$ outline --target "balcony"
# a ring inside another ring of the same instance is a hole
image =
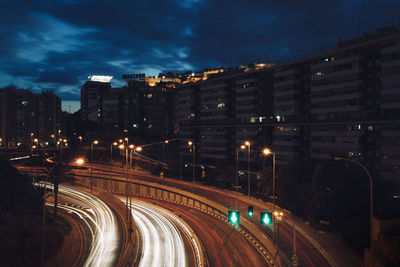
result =
[[[318,97],[311,97],[311,103],[313,104],[318,103],[331,102],[344,100],[361,99],[362,97],[363,96],[359,93],[353,93],[349,94],[333,95],[328,96]]]
[[[355,56],[348,57],[332,61],[319,63],[317,64],[311,65],[311,70],[314,71],[316,70],[325,68],[338,65],[343,64],[360,61],[360,57],[359,55],[355,55]],[[330,57],[332,56],[328,56],[326,57]]]

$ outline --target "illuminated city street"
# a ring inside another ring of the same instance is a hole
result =
[[[65,186],[61,186],[60,191],[64,204],[58,206],[69,213],[75,213],[85,224],[89,232],[87,233],[88,239],[87,246],[90,248],[86,259],[83,266],[115,266],[116,261],[120,253],[120,238],[115,215],[109,207],[102,201],[93,195],[75,188]]]
[[[400,78],[400,1],[329,0],[279,1],[209,1],[205,0],[143,1],[119,0],[112,1],[74,0],[28,2],[30,1],[4,1],[0,13],[2,18],[0,54],[0,231],[0,262],[5,266],[44,267],[51,266],[192,267],[361,267],[400,266]]]

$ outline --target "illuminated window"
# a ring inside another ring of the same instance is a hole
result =
[[[147,94],[147,98],[149,99],[152,98],[152,94],[150,93],[151,94]]]
[[[225,103],[219,103],[217,106],[217,108],[224,108],[225,107]]]

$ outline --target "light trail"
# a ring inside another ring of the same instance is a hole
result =
[[[142,242],[142,254],[139,263],[139,267],[150,266],[162,266],[169,267],[180,266],[185,267],[187,264],[184,242],[178,227],[184,232],[191,244],[196,260],[196,266],[203,266],[203,257],[202,248],[199,240],[190,228],[184,221],[174,214],[162,208],[144,201],[135,200],[131,205],[131,211],[135,221],[135,224],[140,234]],[[123,197],[120,197],[121,201],[123,201]]]
[[[67,205],[61,205],[58,207],[65,209],[78,215],[85,223],[91,233],[91,244],[89,253],[87,258],[85,261],[84,266],[115,266],[117,260],[120,252],[119,249],[119,241],[120,239],[118,231],[117,219],[111,209],[101,200],[95,196],[83,191],[73,188],[60,185],[59,192],[60,193],[74,199],[79,206],[84,206],[84,208],[78,208]]]

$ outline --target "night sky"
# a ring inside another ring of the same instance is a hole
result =
[[[284,62],[333,49],[339,37],[345,40],[353,38],[364,32],[371,33],[382,27],[400,23],[400,0],[394,0],[255,0],[157,0],[124,0],[107,1],[103,0],[2,0],[0,7],[0,35],[0,88],[12,85],[38,93],[49,88],[63,99],[63,108],[68,111],[70,106],[72,112],[79,108],[80,89],[89,75],[113,75],[112,86],[116,87],[125,84],[121,79],[122,74],[144,73],[148,76],[154,76],[167,71],[180,72],[201,70],[207,67],[227,67],[256,62]]]

